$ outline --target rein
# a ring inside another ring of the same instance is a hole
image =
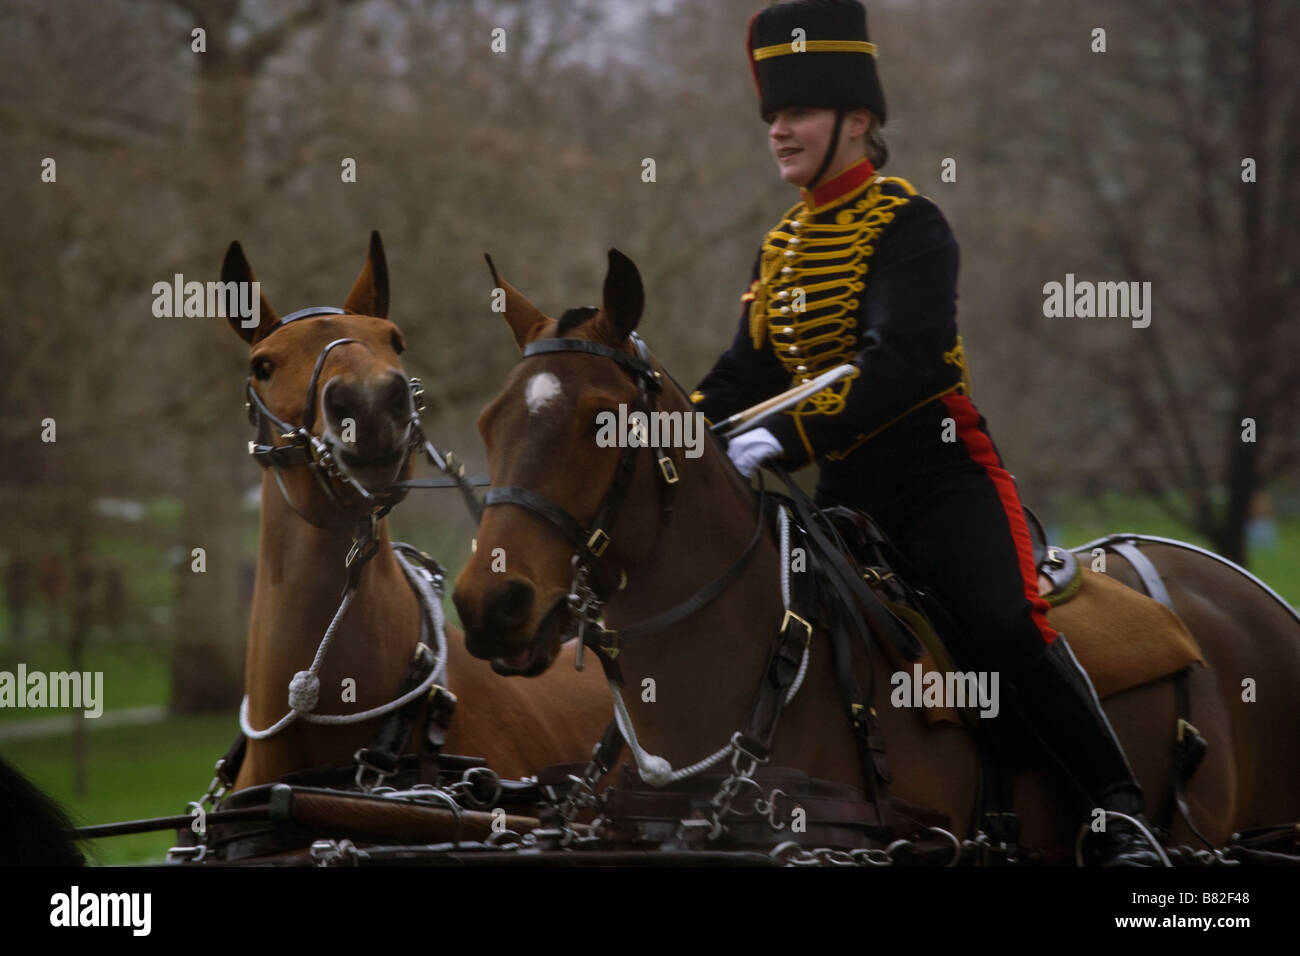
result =
[[[816,575],[807,571],[791,582],[791,513],[784,503],[778,509],[783,620],[769,645],[768,660],[743,723],[723,748],[689,766],[674,771],[668,761],[641,748],[621,690],[624,680],[616,658],[629,641],[668,629],[714,601],[739,578],[755,553],[763,532],[765,492],[759,482],[754,533],[744,551],[726,571],[686,600],[650,618],[619,630],[605,627],[602,613],[609,594],[595,583],[596,564],[610,545],[610,532],[631,484],[636,446],[630,441],[622,452],[613,480],[591,525],[585,525],[559,505],[531,489],[515,486],[489,489],[484,507],[511,504],[526,509],[552,525],[573,545],[573,579],[566,604],[578,627],[577,665],[585,645],[596,649],[614,700],[614,720],[594,749],[591,760],[580,775],[569,775],[570,790],[552,805],[563,829],[583,807],[598,806],[595,784],[613,767],[624,741],[631,749],[640,779],[655,788],[667,787],[707,770],[731,755],[730,770],[698,816],[681,820],[676,839],[689,844],[698,836],[715,841],[728,829],[723,820],[741,812],[733,806],[742,794],[751,794],[753,809],[778,829],[772,814],[781,790],[766,792],[756,778],[760,766],[767,765],[780,716],[804,683],[814,628],[810,622],[820,594]],[[862,640],[870,647],[872,631],[914,660],[919,654],[919,644],[865,585],[818,527],[818,510],[778,468],[791,490],[790,505],[798,515],[800,543],[811,553]],[[885,788],[891,778],[869,689],[863,696],[854,676],[848,635],[843,627],[829,627],[833,674],[862,760],[868,798],[877,825],[891,825],[897,820]],[[569,339],[546,339],[526,345],[522,359],[564,351],[611,359],[633,374],[638,388],[636,411],[652,413],[663,375],[652,366],[644,341],[633,332],[634,355],[598,343]],[[663,498],[671,496],[679,479],[667,453],[641,439],[658,461]],[[665,527],[672,516],[668,500],[662,502]]]

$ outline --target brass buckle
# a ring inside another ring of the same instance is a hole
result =
[[[810,622],[790,610],[786,610],[779,633],[785,636],[792,621],[796,622],[804,628],[805,632],[804,642],[805,644],[811,640],[813,629]]]
[[[597,528],[591,535],[586,544],[587,549],[596,557],[602,556],[610,542],[610,537],[603,529]]]
[[[1180,743],[1183,742],[1185,730],[1189,730],[1193,733],[1199,735],[1199,730],[1187,720],[1179,718],[1177,725],[1177,732],[1176,741]]]
[[[676,484],[680,480],[673,461],[667,455],[663,455],[658,460],[658,464],[663,478],[666,483],[670,485]]]
[[[860,727],[866,727],[866,721],[864,715],[864,711],[868,712],[872,718],[877,718],[878,715],[874,707],[869,707],[860,703],[853,703],[851,706],[851,715],[854,724]]]

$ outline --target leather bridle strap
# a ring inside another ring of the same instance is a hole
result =
[[[743,572],[755,553],[763,531],[763,496],[761,492],[756,498],[756,514],[755,529],[747,546],[740,556],[720,575],[685,601],[651,618],[617,630],[618,645],[622,645],[668,628],[704,608],[721,595]]]
[[[484,507],[510,504],[529,510],[554,526],[575,549],[575,561],[587,567],[603,554],[609,543],[609,527],[617,517],[632,481],[637,446],[629,443],[622,450],[612,483],[589,530],[564,509],[537,492],[518,486],[492,487],[485,496]],[[650,393],[661,390],[662,376],[646,359],[599,343],[574,339],[545,339],[530,343],[524,348],[523,358],[564,352],[592,355],[611,359],[633,373],[637,381],[639,396],[635,411],[651,414]],[[658,444],[650,446],[660,464],[660,474],[669,488],[676,483],[676,469]],[[665,496],[663,515],[666,524],[671,512],[671,504]],[[644,344],[634,337],[635,344],[644,352]]]
[[[325,362],[329,354],[334,348],[347,344],[354,344],[365,345],[358,340],[350,338],[341,338],[329,342],[321,351],[317,358],[308,386],[302,426],[304,431],[310,432],[314,425],[316,413],[316,402],[318,382]]]
[[[642,358],[596,342],[576,339],[543,339],[528,343],[523,352],[524,358],[542,354],[563,352],[591,354],[608,358],[625,367],[637,375],[643,388],[656,392],[661,388],[662,379],[661,374]]]
[[[527,509],[544,518],[556,527],[565,538],[577,548],[583,548],[587,537],[582,527],[567,511],[552,503],[549,499],[526,488],[515,486],[490,487],[484,499],[484,508],[504,504],[513,504]]]

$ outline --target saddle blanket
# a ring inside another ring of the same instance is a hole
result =
[[[1177,672],[1194,663],[1207,665],[1199,647],[1182,622],[1168,607],[1104,574],[1080,566],[1077,588],[1072,595],[1050,609],[1046,618],[1055,629],[1065,635],[1076,658],[1088,674],[1100,698],[1105,698]],[[921,659],[922,672],[954,670],[950,655],[929,626],[912,626],[926,650]],[[955,708],[925,708],[929,723],[964,723]],[[912,665],[895,660],[897,664],[910,671]],[[910,625],[915,616],[902,614]]]

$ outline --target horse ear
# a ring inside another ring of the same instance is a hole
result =
[[[644,307],[644,290],[639,272],[632,260],[612,247],[608,254],[608,268],[604,284],[602,318],[617,335],[620,341],[626,339],[636,328]]]
[[[259,294],[259,324],[254,328],[245,327],[242,317],[235,315],[228,316],[227,320],[233,330],[249,345],[254,345],[268,334],[279,321],[278,315],[271,307],[264,296]],[[229,247],[223,261],[220,280],[224,283],[254,283],[253,273],[238,241],[233,241]]]
[[[544,314],[521,293],[500,277],[490,256],[484,254],[491,273],[495,289],[500,289],[504,294],[504,316],[513,331],[517,344],[521,351],[528,344],[544,332],[548,324],[555,322]]]
[[[359,314],[387,318],[389,306],[389,279],[385,256],[379,232],[372,231],[367,259],[344,304],[345,310]]]

